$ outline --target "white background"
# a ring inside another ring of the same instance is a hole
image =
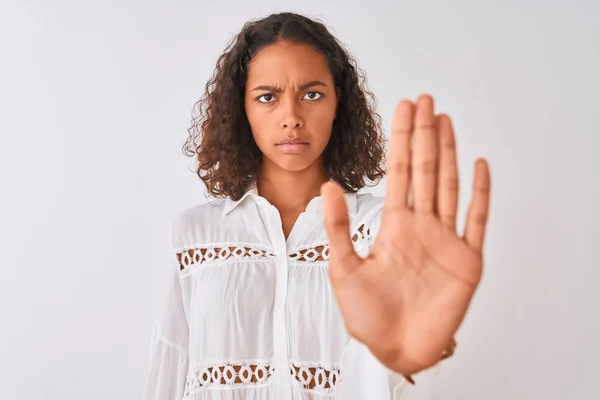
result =
[[[469,400],[544,399],[590,399],[597,398],[600,348],[599,182],[600,4],[594,0],[512,1],[334,1],[308,0],[295,4],[285,1],[0,1],[0,399],[139,399],[146,374],[151,326],[161,304],[169,254],[167,234],[168,222],[187,206],[204,201],[202,184],[191,171],[193,164],[179,152],[190,120],[192,104],[199,98],[220,52],[245,21],[275,11],[298,11],[324,20],[365,69],[387,129],[396,101],[425,92],[435,95],[439,111],[451,113],[458,135],[462,184],[461,217],[468,203],[474,158],[482,155],[490,160],[493,180],[493,198],[483,282],[458,337],[457,355],[445,363],[432,398]],[[383,194],[384,182],[373,191]]]

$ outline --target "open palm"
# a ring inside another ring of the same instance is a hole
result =
[[[457,235],[455,222],[458,202],[458,173],[454,134],[450,118],[445,115],[435,116],[433,98],[423,94],[415,103],[404,101],[398,105],[393,122],[389,155],[386,193],[381,226],[370,253],[365,259],[359,257],[354,250],[349,232],[349,219],[343,192],[336,183],[326,183],[322,189],[325,205],[325,222],[330,244],[330,280],[347,329],[352,336],[366,345],[381,362],[392,370],[407,376],[436,364],[446,352],[452,352],[455,334],[461,323],[481,278],[483,265],[482,250],[489,205],[490,179],[487,163],[480,159],[475,164],[473,192],[463,236]]]

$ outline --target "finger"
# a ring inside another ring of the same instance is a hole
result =
[[[410,182],[410,143],[413,127],[414,106],[412,102],[407,99],[398,103],[393,119],[389,152],[387,166],[387,178],[385,208],[392,209],[403,208],[407,206],[407,202]]]
[[[412,155],[412,178],[414,191],[413,195],[414,199],[414,208],[416,212],[425,213],[433,213],[434,211],[436,192],[436,171],[437,167],[436,156],[437,136],[435,126],[435,120],[433,112],[434,106],[432,97],[428,95],[423,95],[418,98],[415,115],[414,130],[414,143]]]
[[[478,159],[475,164],[474,182],[473,189],[473,196],[468,211],[464,237],[467,243],[474,249],[480,252],[483,250],[484,236],[489,213],[490,191],[491,186],[489,168],[486,161],[482,159]]]
[[[456,217],[458,205],[459,182],[455,137],[451,120],[447,115],[440,115],[438,119],[439,137],[439,150],[437,190],[437,211],[440,219],[443,224],[452,230],[456,230]]]
[[[329,242],[330,254],[330,272],[335,276],[342,272],[350,271],[355,268],[360,264],[360,259],[354,249],[350,234],[349,217],[345,196],[341,188],[338,184],[331,182],[327,182],[321,188],[324,206],[324,222]],[[344,270],[332,270],[339,267]]]

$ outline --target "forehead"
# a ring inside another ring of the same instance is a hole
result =
[[[326,83],[331,82],[333,79],[325,56],[312,46],[287,40],[280,40],[272,44],[264,47],[257,52],[249,63],[248,72],[248,82],[253,82],[260,81],[267,82],[289,80],[297,82],[315,80],[320,80]]]

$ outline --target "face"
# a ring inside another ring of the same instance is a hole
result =
[[[322,153],[330,138],[337,105],[336,92],[332,76],[325,57],[318,51],[309,45],[295,43],[287,40],[281,40],[258,51],[249,64],[245,95],[245,108],[255,141],[263,154],[263,168],[278,168],[288,171],[301,171],[309,168],[322,169]]]

